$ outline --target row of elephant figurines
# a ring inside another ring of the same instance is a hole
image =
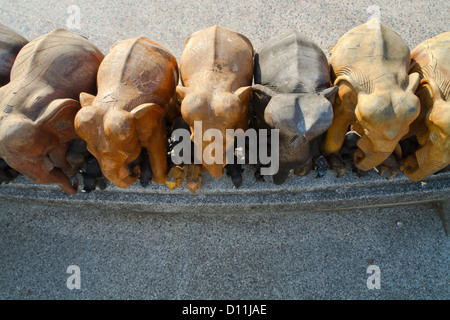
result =
[[[365,77],[354,73],[355,68],[348,67],[354,62],[358,62],[357,56],[354,61],[346,62],[346,68],[339,69],[340,60],[332,66],[331,62],[345,36],[352,38],[352,34],[358,34],[365,25],[354,28],[345,35],[334,49],[330,60],[331,72],[324,54],[316,45],[296,31],[289,31],[271,39],[254,55],[252,45],[246,37],[234,31],[222,27],[216,26],[195,33],[186,41],[180,65],[182,85],[178,86],[178,75],[172,75],[178,72],[178,65],[175,58],[164,48],[155,42],[145,38],[142,45],[142,37],[133,39],[131,48],[146,45],[150,47],[152,56],[159,66],[146,70],[139,59],[132,60],[140,55],[134,51],[127,51],[127,59],[122,65],[114,64],[123,52],[120,47],[128,44],[126,40],[112,46],[110,52],[105,58],[98,59],[98,77],[95,72],[98,87],[97,97],[93,95],[97,90],[82,90],[78,93],[82,109],[72,108],[70,112],[58,107],[52,114],[71,113],[76,128],[76,116],[80,119],[78,123],[84,124],[90,134],[85,134],[84,130],[75,128],[77,135],[69,135],[65,138],[64,161],[55,154],[43,154],[46,161],[51,160],[50,171],[57,167],[56,163],[68,162],[72,170],[63,170],[73,174],[81,169],[85,191],[92,191],[97,185],[102,189],[106,188],[103,160],[97,146],[90,141],[94,132],[94,142],[105,148],[104,141],[111,137],[98,135],[90,122],[87,126],[83,121],[88,119],[95,103],[99,97],[103,99],[101,85],[119,74],[121,85],[127,85],[127,81],[140,89],[138,96],[129,96],[127,107],[138,118],[132,120],[137,122],[141,119],[147,119],[147,123],[154,121],[156,113],[164,115],[155,126],[166,131],[159,142],[152,141],[153,145],[159,144],[159,148],[164,147],[164,160],[161,156],[155,166],[152,144],[142,142],[139,146],[135,146],[132,160],[122,164],[121,169],[125,167],[127,186],[138,178],[145,187],[151,179],[152,169],[156,168],[158,178],[157,183],[165,182],[172,190],[184,178],[189,189],[194,192],[201,186],[201,173],[207,169],[215,178],[222,175],[223,166],[212,168],[202,165],[173,165],[170,160],[170,151],[173,141],[168,139],[175,123],[174,114],[181,117],[182,126],[191,129],[193,120],[212,119],[212,127],[225,125],[224,129],[249,128],[247,127],[278,129],[285,133],[280,142],[280,148],[284,150],[280,155],[280,169],[273,179],[276,184],[282,184],[292,173],[303,176],[315,168],[320,178],[330,169],[338,170],[338,177],[344,173],[347,159],[357,159],[362,147],[361,141],[368,141],[364,121],[355,121],[341,120],[339,112],[341,108],[335,101],[345,104],[344,99],[349,97],[348,92],[342,92],[341,88]],[[386,157],[368,169],[377,168],[381,175],[389,170],[389,178],[395,175],[402,166],[403,158],[413,155],[422,145],[414,134],[404,140],[406,134],[392,139],[398,147],[392,148]],[[228,100],[237,100],[239,119],[234,116],[236,105],[214,111],[211,117],[211,109],[215,109],[212,102],[205,108],[194,108],[185,101],[191,102],[193,95],[198,100],[204,98],[203,91],[216,93],[208,96],[213,99],[231,93],[233,97],[227,96]],[[1,174],[4,181],[9,181],[20,172],[40,183],[36,176],[37,172],[28,166],[24,166],[25,169],[16,171],[3,161]],[[396,46],[399,41],[389,28],[382,26],[368,48],[381,41],[385,45]],[[153,76],[160,71],[163,64],[166,68],[165,78],[151,88],[143,87],[142,74],[146,72]],[[242,167],[238,165],[226,165],[225,169],[237,188],[242,184]],[[410,63],[409,49],[401,48],[408,51],[408,55],[397,57],[390,57],[390,67],[403,64],[406,74]],[[113,117],[113,129],[120,133],[113,132],[115,138],[128,128],[123,119]],[[69,38],[75,38],[64,30],[58,29],[46,36],[50,39],[45,44],[39,43],[43,48],[51,42],[50,35]],[[370,77],[369,81],[356,83],[353,88],[357,88],[365,94],[372,93]],[[419,114],[416,109],[415,116],[400,120],[400,127],[409,127]],[[287,53],[298,52],[300,48],[304,55],[299,58],[298,54],[288,61],[277,59]],[[19,138],[5,145],[14,147],[23,146],[23,137],[19,134]],[[60,130],[61,122],[50,128],[52,133],[57,135],[68,131]],[[79,188],[76,180],[71,190],[61,182],[55,181],[67,192]],[[13,104],[5,103],[2,120],[12,112],[8,109]],[[139,73],[138,79],[130,77],[126,78],[127,74],[123,71],[131,66],[133,76]],[[201,95],[190,87],[198,83],[203,84]],[[206,54],[199,55],[198,50],[214,55],[211,61],[205,61]],[[6,140],[21,130],[13,131],[11,135],[5,128],[3,136]],[[351,165],[360,176],[365,172],[358,165]],[[378,127],[383,131],[385,125],[392,127],[392,121],[386,121]],[[255,176],[259,181],[264,179],[259,173],[259,168],[257,164]],[[372,69],[382,69],[382,62],[372,64]],[[287,102],[291,108],[285,113],[280,112],[280,108],[286,107]],[[108,179],[115,184],[124,187],[119,179]],[[367,144],[362,156],[366,158],[370,153]],[[344,78],[343,86],[336,86],[338,78]],[[204,68],[207,72],[198,77],[197,70]],[[150,95],[154,100],[142,101],[145,94]],[[302,135],[304,139],[289,139],[286,146],[286,136],[297,138]],[[370,37],[372,31],[366,28],[365,39]],[[215,90],[224,83],[228,86],[225,90]],[[46,113],[47,104],[39,111],[39,115]],[[151,110],[152,118],[145,118],[147,110]],[[440,165],[439,169],[427,174],[436,173],[446,166]],[[339,144],[334,141],[337,135],[341,136]],[[62,84],[56,83],[53,87],[61,89]],[[291,143],[295,140],[303,141],[303,143],[296,142],[296,147]],[[14,68],[11,73],[11,83],[13,83]],[[57,53],[58,57],[64,53],[64,45],[62,51]],[[9,150],[4,147],[2,153],[7,154]],[[166,105],[162,108],[152,102]],[[169,80],[165,79],[170,72],[172,76]],[[148,135],[141,127],[138,131]],[[96,48],[94,55],[101,56]],[[27,58],[23,53],[21,63]],[[444,153],[449,153],[448,148],[444,148]],[[15,153],[15,160],[21,157]],[[105,106],[100,104],[97,110]],[[424,72],[420,73],[423,81]],[[56,71],[62,72],[60,66]],[[44,179],[46,184],[51,180]],[[337,128],[345,127],[337,132]],[[334,134],[329,137],[330,130]],[[404,66],[405,58],[408,65]],[[130,50],[130,44],[125,48]],[[389,52],[389,47],[383,49]],[[396,53],[400,48],[394,48]],[[413,95],[418,85],[412,91]],[[111,100],[111,94],[106,96]],[[432,110],[432,105],[426,107]],[[117,141],[111,141],[112,146]],[[160,180],[162,172],[164,179]],[[135,101],[139,101],[137,108]],[[169,109],[175,106],[174,111]],[[446,135],[444,140],[449,141]],[[42,64],[46,62],[44,57]],[[67,106],[66,101],[62,105]],[[376,116],[376,112],[370,115]],[[42,121],[48,126],[48,122]],[[19,71],[24,71],[18,67]],[[256,85],[252,85],[253,80]],[[79,116],[83,112],[83,117]],[[360,138],[365,135],[365,139]]]
[[[327,158],[316,152],[308,164],[290,171],[288,175],[305,176],[313,170],[316,171],[316,178],[323,178],[330,170],[335,171],[336,177],[341,177],[349,170],[359,177],[365,176],[367,172],[359,169],[354,165],[353,160],[354,153],[357,149],[356,141],[361,137],[354,131],[348,131],[344,144],[338,155],[334,154]],[[69,150],[66,156],[82,180],[82,191],[89,193],[97,189],[105,190],[109,182],[102,173],[101,168],[96,158],[87,150],[85,141],[78,139],[70,142]],[[192,193],[201,188],[203,170],[202,166],[197,164],[183,165],[175,165],[171,160],[171,150],[173,146],[173,142],[169,137],[168,142],[168,155],[169,171],[164,184],[172,190],[180,185],[184,178],[187,187]],[[151,183],[152,173],[147,150],[142,147],[142,151],[134,164],[139,164],[141,168],[139,178],[139,184],[145,188]],[[388,159],[375,169],[380,176],[386,176],[387,181],[399,173],[399,159],[392,154]],[[244,168],[242,164],[234,163],[225,166],[225,172],[231,179],[234,188],[238,188],[242,185]],[[0,184],[12,181],[22,174],[9,166],[4,160],[0,158]],[[417,140],[413,137],[400,141],[405,156],[412,155],[418,146]],[[260,173],[261,164],[250,165],[246,164],[249,168],[253,168],[254,177],[257,181],[264,182],[266,178]],[[450,166],[435,173],[436,174],[448,171]],[[172,129],[168,128],[168,135]]]

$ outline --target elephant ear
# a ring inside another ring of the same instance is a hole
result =
[[[422,87],[426,87],[429,93],[431,98],[432,98],[433,102],[437,100],[442,100],[442,95],[438,85],[435,80],[434,80],[431,78],[425,78],[420,81],[420,86]]]
[[[329,100],[332,105],[334,104],[335,98],[339,90],[339,88],[338,86],[335,86],[328,88],[321,92],[320,94],[328,100]]]
[[[56,136],[63,143],[70,141],[70,140],[80,138],[75,131],[74,124],[74,120],[77,113],[80,109],[80,103],[73,99],[56,99],[50,103],[43,113],[39,116],[36,122],[39,128]]]
[[[264,114],[264,111],[267,106],[272,98],[276,95],[276,93],[267,87],[260,84],[256,84],[252,86],[253,96],[253,108],[256,114],[262,116],[263,118]]]
[[[411,73],[408,77],[408,85],[406,89],[406,91],[411,91],[413,94],[416,91],[420,83],[421,79],[421,77],[419,73],[417,72],[413,72],[415,73]]]
[[[185,87],[181,85],[178,85],[176,88],[176,92],[177,100],[178,98],[181,102],[191,91],[188,87]]]
[[[251,86],[245,86],[247,87],[242,87],[235,91],[234,94],[237,95],[241,102],[243,106],[248,106],[250,103],[252,97],[253,91]]]
[[[136,121],[136,129],[138,133],[140,141],[144,144],[148,142],[152,135],[154,129],[160,126],[163,126],[163,121],[165,113],[165,109],[154,103],[146,103],[141,105],[140,105],[131,111],[131,113],[134,117]]]
[[[91,94],[85,92],[81,92],[79,97],[81,106],[81,107],[85,108],[84,107],[92,106],[93,102],[95,98],[95,96]]]
[[[350,87],[359,91],[362,91],[369,94],[371,92],[367,92],[367,90],[361,86],[360,85],[358,82],[353,79],[354,78],[345,74],[343,75],[338,76],[334,82],[334,85],[337,86],[341,85],[342,82],[347,83],[351,86]]]
[[[445,108],[440,107],[445,101],[438,85],[435,80],[430,78],[431,79],[422,79],[421,84],[420,82],[421,88],[418,90],[426,90],[427,94],[421,93],[421,101],[423,105],[421,107],[426,114],[427,120],[433,123],[444,131],[445,133],[450,132],[450,112],[448,108],[444,107]],[[429,100],[423,103],[425,99]]]

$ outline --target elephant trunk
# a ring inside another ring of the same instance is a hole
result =
[[[411,155],[406,158],[401,165],[401,169],[408,178],[412,181],[418,181],[424,179],[430,175],[444,168],[449,164],[450,160],[448,154],[443,150],[437,150],[436,146],[435,146],[428,143],[416,151],[415,155]],[[437,155],[437,157],[432,155]]]
[[[136,166],[132,168],[124,164],[124,165],[120,167],[110,168],[106,169],[102,167],[102,171],[104,176],[112,183],[117,186],[121,188],[126,188],[130,186],[139,178],[140,174],[140,167]]]
[[[364,136],[358,140],[357,145],[359,148],[355,151],[354,158],[354,164],[360,169],[364,171],[368,171],[379,165],[391,155],[397,144],[397,143],[393,144],[393,148],[383,148],[388,151],[374,151],[374,149],[368,138]]]

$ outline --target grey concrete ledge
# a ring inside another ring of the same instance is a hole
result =
[[[304,177],[293,176],[285,184],[278,186],[272,183],[271,178],[266,178],[266,182],[258,182],[253,177],[251,168],[245,168],[243,185],[238,189],[233,188],[231,180],[226,175],[216,180],[204,171],[202,189],[193,194],[184,186],[172,191],[164,185],[157,185],[153,182],[145,189],[137,183],[126,189],[119,188],[111,184],[104,190],[97,190],[90,193],[79,192],[74,195],[67,195],[55,185],[35,185],[22,176],[8,184],[0,185],[0,198],[23,202],[49,205],[79,207],[85,209],[89,207],[110,210],[129,210],[153,213],[249,213],[255,212],[264,213],[287,211],[318,211],[385,206],[426,202],[444,203],[450,199],[450,172],[437,174],[419,182],[411,182],[402,173],[388,181],[372,170],[368,175],[360,178],[348,171],[342,178],[336,178],[334,172],[329,172],[324,178],[316,179],[314,172]]]

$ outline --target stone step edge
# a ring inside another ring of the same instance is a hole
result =
[[[238,189],[224,191],[218,190],[210,190],[206,192],[198,192],[197,194],[168,192],[142,192],[142,190],[113,189],[99,190],[89,193],[78,193],[74,195],[66,195],[57,186],[24,184],[0,185],[0,199],[40,204],[46,204],[77,207],[87,207],[112,210],[133,210],[158,213],[238,213],[288,211],[317,211],[358,208],[426,202],[441,202],[450,199],[450,174],[446,173],[433,176],[426,183],[412,182],[407,180],[387,181],[382,179],[365,183],[342,184],[297,188],[271,190],[267,189],[259,189],[243,192]]]

